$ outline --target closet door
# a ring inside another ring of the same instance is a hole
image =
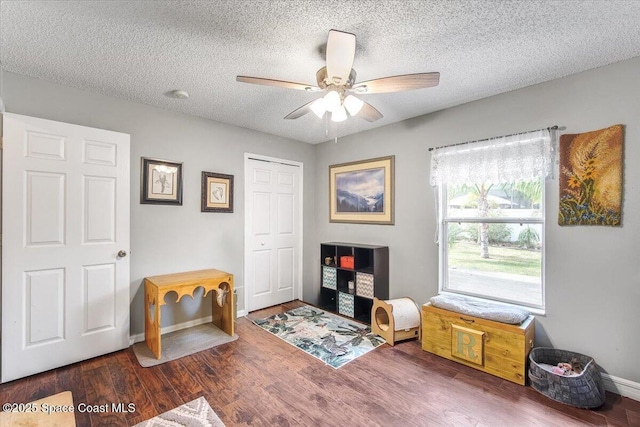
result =
[[[302,255],[301,217],[302,207],[301,166],[248,158],[245,162],[246,213],[245,218],[245,283],[248,296],[248,311],[254,310],[287,302],[296,298],[300,291]]]

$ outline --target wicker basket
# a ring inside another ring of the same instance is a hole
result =
[[[599,370],[593,358],[577,353],[564,350],[542,347],[538,347],[531,350],[529,356],[530,364],[528,376],[534,389],[546,396],[559,402],[581,408],[593,408],[601,406],[605,400],[605,391]],[[569,362],[575,358],[583,367],[582,374],[569,376],[560,375],[550,372],[538,364],[556,365],[562,362]]]

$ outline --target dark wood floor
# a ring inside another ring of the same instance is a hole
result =
[[[1,401],[23,403],[67,390],[72,390],[75,406],[82,402],[92,405],[119,403],[135,403],[134,413],[76,413],[77,426],[130,426],[201,396],[205,397],[226,425],[289,426],[565,426],[583,425],[604,426],[640,426],[640,402],[608,393],[606,404],[597,410],[581,410],[551,401],[530,388],[517,385],[424,352],[417,341],[404,342],[393,347],[385,345],[336,370],[262,330],[243,317],[237,323],[238,341],[151,368],[140,368],[131,349],[118,352],[37,375],[0,386]],[[299,301],[251,313],[252,318],[263,317],[299,306]]]

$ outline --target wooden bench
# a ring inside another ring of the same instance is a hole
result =
[[[528,354],[533,346],[535,330],[535,318],[531,315],[519,325],[508,324],[484,319],[434,307],[429,303],[422,306],[422,346],[424,350],[521,385],[525,385]]]

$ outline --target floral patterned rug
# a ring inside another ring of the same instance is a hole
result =
[[[289,311],[262,319],[252,320],[255,324],[311,355],[323,361],[334,368],[338,368],[384,343],[384,339],[372,333],[370,327],[324,311],[315,307],[306,305]]]

